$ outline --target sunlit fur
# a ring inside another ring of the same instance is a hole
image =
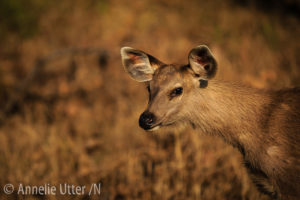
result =
[[[245,164],[253,180],[262,192],[266,193],[275,198],[290,199],[299,197],[300,180],[299,149],[300,141],[299,137],[300,125],[300,89],[293,89],[278,91],[279,92],[261,90],[226,82],[214,80],[210,80],[207,88],[201,89],[197,80],[188,70],[183,71],[177,70],[182,76],[184,92],[181,99],[172,104],[172,115],[164,119],[164,123],[176,120],[177,123],[184,122],[200,130],[204,133],[220,136],[226,141],[239,149],[244,156]],[[150,100],[149,107],[158,116],[162,116],[169,111],[164,104],[168,104],[168,99],[163,87],[171,87],[172,81],[174,74],[170,76],[166,78],[165,85],[161,82],[158,84],[162,92],[157,94],[157,99]],[[156,81],[155,77],[149,84],[156,85]],[[170,68],[175,68],[171,64]]]
[[[157,118],[157,125],[169,127],[176,124],[188,124],[204,133],[222,137],[225,141],[237,148],[242,153],[245,166],[254,182],[260,191],[267,194],[274,199],[300,199],[300,94],[300,88],[296,89],[288,89],[277,91],[260,90],[238,84],[215,80],[209,80],[206,88],[199,88],[199,76],[196,76],[188,65],[161,65],[154,73],[152,78],[148,83],[150,88],[149,101],[147,110],[153,113]],[[179,85],[183,88],[183,94],[170,100],[168,95],[170,91]]]

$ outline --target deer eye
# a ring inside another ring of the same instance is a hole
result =
[[[178,96],[182,94],[183,88],[182,87],[178,87],[178,88],[173,89],[170,94],[170,98],[171,96],[172,98]]]

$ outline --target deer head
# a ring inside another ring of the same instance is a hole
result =
[[[200,45],[191,50],[188,56],[188,65],[181,65],[165,64],[154,57],[142,51],[127,47],[121,48],[122,63],[125,69],[133,79],[139,82],[146,82],[149,94],[149,100],[147,108],[141,115],[139,121],[140,127],[146,130],[155,130],[162,126],[168,126],[185,121],[186,117],[190,112],[192,99],[195,99],[195,94],[206,88],[210,79],[213,78],[216,73],[217,67],[217,63],[208,47],[204,45]]]

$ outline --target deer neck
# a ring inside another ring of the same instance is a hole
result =
[[[202,132],[220,136],[233,145],[239,147],[250,146],[262,137],[263,123],[265,121],[264,112],[266,106],[270,104],[270,98],[267,92],[252,88],[218,81],[209,81],[207,88],[199,88],[195,94],[189,105],[191,109],[188,109],[189,120],[195,127],[200,129]]]

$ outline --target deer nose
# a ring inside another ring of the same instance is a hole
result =
[[[155,120],[155,115],[153,113],[146,111],[142,113],[139,119],[139,123],[140,127],[146,130],[151,129],[151,126],[154,124]]]

